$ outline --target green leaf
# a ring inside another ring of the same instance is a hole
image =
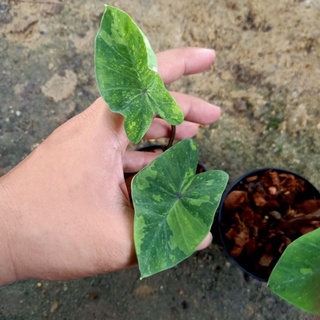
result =
[[[99,90],[101,95],[112,111],[122,114],[125,119],[125,128],[128,138],[134,143],[139,142],[147,131],[153,119],[154,115],[158,115],[172,125],[178,125],[183,121],[184,117],[179,107],[167,90],[160,76],[157,72],[157,60],[148,40],[131,18],[124,12],[111,6],[107,6],[102,19],[99,32],[96,37],[95,46],[95,72]]]
[[[132,181],[132,196],[135,210],[134,231],[134,238],[141,276],[143,278],[174,266],[191,255],[210,231],[214,215],[229,177],[224,171],[207,171],[195,176],[198,159],[198,149],[196,143],[191,139],[187,139],[178,143],[156,158],[150,165],[139,172]]]
[[[276,294],[288,302],[305,311],[317,314],[320,314],[320,228],[313,231],[302,236],[293,242],[287,247],[272,272],[268,282],[268,287]]]

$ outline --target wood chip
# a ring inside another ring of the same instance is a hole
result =
[[[273,256],[271,255],[263,254],[260,259],[259,261],[259,265],[266,267],[268,267],[271,263],[273,259]]]

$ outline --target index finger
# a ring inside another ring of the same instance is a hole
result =
[[[190,47],[188,48],[183,48],[173,49],[158,53],[157,57],[159,68],[159,72],[165,84],[168,84],[182,77],[183,75],[194,74],[202,72],[209,68],[213,62],[215,58],[215,51],[212,49]]]

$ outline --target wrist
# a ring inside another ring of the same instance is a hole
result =
[[[10,193],[7,189],[5,182],[5,176],[0,179],[0,238],[0,286],[14,282],[18,280],[15,269],[15,265],[13,259],[12,245],[14,244],[13,229],[14,229],[13,218],[14,214],[11,201],[10,200]]]

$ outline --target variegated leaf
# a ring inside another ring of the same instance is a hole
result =
[[[207,171],[196,175],[196,169],[198,161],[198,151],[196,143],[191,139],[187,139],[178,143],[155,159],[151,164],[136,175],[132,182],[132,196],[135,210],[134,231],[134,237],[141,277],[146,277],[163,270],[170,268],[190,256],[196,249],[209,232],[213,222],[213,218],[229,176],[224,171]]]
[[[158,115],[172,125],[178,125],[183,121],[184,117],[179,107],[167,90],[160,76],[157,72],[157,60],[148,40],[132,19],[124,12],[111,6],[107,6],[102,19],[100,29],[96,37],[95,48],[95,72],[99,90],[101,95],[112,111],[122,114],[125,119],[125,128],[128,138],[134,143],[139,142],[145,134],[149,127],[153,119],[154,115]]]

